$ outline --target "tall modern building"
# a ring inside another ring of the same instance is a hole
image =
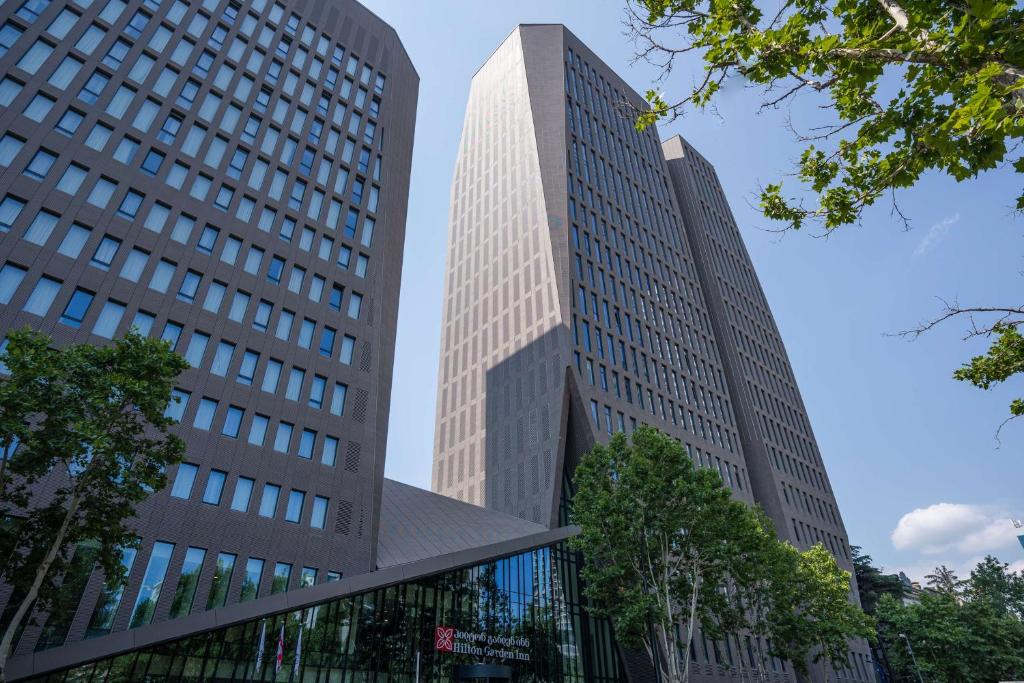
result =
[[[514,30],[473,77],[452,190],[433,472],[433,490],[550,527],[565,524],[564,504],[571,495],[570,475],[577,461],[593,444],[646,422],[681,440],[698,466],[717,470],[738,499],[765,507],[783,537],[803,549],[821,541],[847,570],[851,568],[847,537],[778,331],[712,166],[679,137],[660,143],[653,127],[636,132],[630,109],[645,107],[643,99],[562,25],[523,25]],[[700,637],[690,655],[708,681],[754,664],[740,639],[716,642]],[[873,680],[866,643],[854,643],[842,679]]]
[[[103,343],[132,329],[167,340],[193,367],[182,375],[173,412],[187,445],[186,462],[170,470],[170,486],[143,504],[137,518],[141,545],[123,555],[130,582],[116,591],[107,587],[87,547],[79,548],[61,589],[60,609],[24,630],[15,652],[20,655],[368,571],[377,567],[377,538],[418,81],[418,76],[393,29],[352,0],[17,0],[0,4],[0,333],[26,325],[50,333],[57,343]]]

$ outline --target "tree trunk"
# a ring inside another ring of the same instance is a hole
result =
[[[11,439],[9,438],[4,440],[0,446],[0,504],[6,499],[7,487],[6,479],[7,473],[8,457],[7,450],[10,446]]]
[[[74,517],[80,502],[80,495],[76,492],[72,497],[64,518],[51,546],[37,569],[35,577],[29,589],[19,605],[6,629],[0,642],[0,683],[6,682],[6,669],[8,657],[12,648],[14,637],[21,623],[25,618],[39,594],[40,589],[53,563],[60,552],[70,524]]]
[[[685,654],[685,661],[683,675],[683,683],[688,683],[689,679],[690,659],[690,654],[692,646],[698,595],[699,578],[699,574],[695,564],[692,577],[693,585],[691,599],[689,619],[687,634],[687,642]]]

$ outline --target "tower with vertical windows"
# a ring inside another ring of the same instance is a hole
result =
[[[14,654],[22,655],[375,569],[376,549],[418,77],[395,31],[353,0],[16,0],[0,4],[0,333],[26,325],[51,333],[57,343],[103,343],[133,329],[168,341],[193,366],[182,375],[171,411],[187,444],[186,461],[169,472],[170,486],[144,503],[138,513],[139,547],[123,552],[128,585],[113,588],[93,569],[89,546],[78,547],[61,588],[61,609],[25,629]],[[0,600],[11,605],[9,589],[1,589]]]
[[[782,537],[803,548],[820,542],[851,570],[847,537],[781,339],[713,168],[680,137],[661,143],[654,128],[636,131],[633,110],[645,107],[645,100],[562,25],[519,25],[473,77],[452,187],[432,486],[435,491],[552,527],[564,524],[572,470],[581,455],[619,430],[628,433],[645,422],[681,440],[696,465],[717,471],[739,500],[764,506]],[[699,672],[713,677],[748,665],[749,641],[698,639],[691,655]],[[853,680],[873,680],[865,644],[852,647],[849,670],[836,673]]]

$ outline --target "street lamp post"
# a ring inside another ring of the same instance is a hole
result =
[[[912,660],[919,683],[924,683],[920,670],[918,665],[910,642],[908,637],[903,633],[899,633],[899,637],[905,641],[907,648]]]

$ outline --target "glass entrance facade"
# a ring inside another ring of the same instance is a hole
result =
[[[303,683],[402,681],[418,681],[451,681],[469,665],[491,665],[511,669],[513,681],[616,682],[626,680],[608,623],[588,617],[580,590],[578,555],[560,543],[481,564],[333,600],[161,644],[48,675],[35,681],[115,682],[128,681],[299,681]]]

